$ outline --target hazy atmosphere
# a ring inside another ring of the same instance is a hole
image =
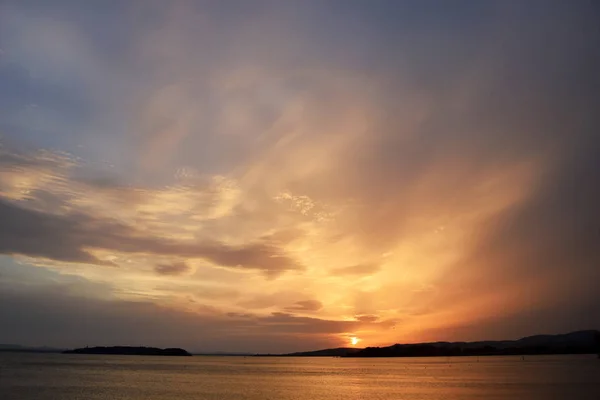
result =
[[[419,341],[497,339],[600,328],[600,6],[594,1],[351,1],[58,1],[0,0],[0,343],[70,347],[90,345],[139,345],[186,348],[195,351],[289,352],[355,344],[360,347]]]

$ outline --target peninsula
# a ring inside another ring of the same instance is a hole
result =
[[[163,349],[151,347],[140,347],[118,346],[111,347],[87,347],[64,351],[63,354],[84,354],[107,355],[131,355],[154,356],[192,356],[187,351],[180,348],[169,348]]]
[[[594,330],[587,330],[555,335],[538,335],[526,337],[516,340],[461,342],[437,342],[402,344],[395,344],[390,346],[380,347],[354,348],[338,348],[296,353],[274,355],[270,354],[260,354],[256,356],[325,357],[432,357],[465,356],[518,355],[586,354],[600,354],[600,331]]]

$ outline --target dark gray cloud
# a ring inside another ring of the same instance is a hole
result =
[[[3,328],[0,332],[0,343],[19,343],[27,345],[46,345],[60,347],[71,347],[84,346],[91,343],[95,345],[150,345],[162,347],[180,346],[191,350],[214,351],[282,352],[334,346],[339,344],[333,335],[354,327],[355,323],[349,322],[299,317],[282,313],[265,316],[249,314],[222,313],[212,311],[207,314],[190,313],[161,307],[149,302],[113,300],[106,296],[90,298],[73,294],[63,285],[52,282],[31,286],[22,282],[0,280],[0,319],[3,323]],[[84,288],[87,282],[79,282]],[[39,334],[40,330],[44,332],[43,338]]]
[[[154,269],[157,274],[161,275],[181,275],[186,273],[190,271],[190,267],[184,262],[176,262],[178,263],[166,264],[161,264],[157,265]]]
[[[301,300],[303,301],[298,301],[294,303],[294,305],[287,307],[286,306],[286,310],[291,312],[296,311],[317,311],[321,309],[322,309],[323,305],[320,301],[316,300]]]
[[[366,263],[364,264],[359,264],[343,267],[333,269],[332,272],[333,275],[371,275],[375,273],[380,270],[380,265],[373,263]]]
[[[355,317],[356,319],[357,320],[363,322],[375,322],[379,320],[379,317],[375,315],[359,315]]]
[[[248,298],[242,299],[237,303],[237,305],[246,309],[259,310],[273,307],[282,308],[289,304],[296,299],[306,297],[298,292],[281,290],[281,291],[262,293],[257,295],[253,295]]]
[[[284,254],[277,248],[266,243],[258,243],[241,246],[229,246],[218,242],[208,243],[183,243],[143,236],[133,228],[114,221],[105,221],[80,213],[57,215],[25,208],[0,198],[0,219],[4,222],[0,227],[0,254],[20,254],[35,257],[43,257],[60,261],[79,262],[97,264],[111,264],[99,260],[86,251],[87,247],[133,253],[149,253],[187,257],[203,258],[219,266],[235,268],[246,268],[262,270],[271,278],[285,271],[302,268],[299,264]]]
[[[303,267],[292,259],[287,256],[279,249],[269,244],[261,243],[252,244],[241,246],[230,246],[219,243],[213,243],[211,244],[200,244],[189,249],[187,254],[191,255],[196,254],[200,254],[205,258],[218,265],[231,267],[235,267],[259,269],[265,271],[269,277],[273,277],[284,271],[301,269]],[[181,254],[185,255],[187,251],[182,251]]]
[[[296,334],[339,334],[351,331],[360,325],[353,321],[335,321],[309,317],[299,317],[289,313],[276,312],[269,316],[255,318],[259,323],[270,327],[274,332]]]
[[[111,231],[113,235],[122,236],[124,227],[117,225],[101,225],[96,221],[82,214],[75,214],[64,216],[47,214],[39,211],[19,207],[13,203],[0,199],[0,218],[3,222],[0,226],[0,253],[7,254],[20,254],[35,257],[43,257],[61,261],[84,262],[103,264],[83,248],[89,246],[98,247],[102,241],[106,241],[106,233]]]
[[[215,241],[204,241],[200,243],[183,243],[150,237],[118,221],[101,219],[85,213],[53,214],[39,209],[62,209],[69,196],[64,198],[40,189],[31,191],[24,202],[11,202],[0,197],[0,216],[6,215],[5,222],[0,229],[0,235],[3,239],[0,249],[3,254],[19,254],[46,257],[54,260],[105,264],[87,252],[85,248],[96,248],[135,253],[152,253],[204,258],[217,265],[227,267],[256,269],[264,271],[268,277],[272,278],[287,270],[302,269],[301,265],[283,253],[278,246],[279,240],[266,237],[257,242],[239,246],[231,246]],[[57,183],[67,179],[80,184],[86,190],[103,192],[110,191],[116,196],[133,201],[144,197],[143,190],[133,190],[122,185],[117,178],[100,174],[90,175],[80,168],[76,169],[73,177],[62,177],[61,173],[74,173],[65,169],[65,164],[73,162],[72,158],[59,153],[17,151],[12,148],[0,149],[0,165],[5,171],[17,172],[27,169],[42,169]]]

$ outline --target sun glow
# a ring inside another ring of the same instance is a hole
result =
[[[357,345],[360,340],[359,338],[355,337],[351,337],[350,340],[352,346],[353,346]]]

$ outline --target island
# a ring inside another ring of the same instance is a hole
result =
[[[114,346],[110,347],[92,347],[78,348],[76,349],[63,351],[63,354],[77,354],[100,355],[130,355],[153,356],[191,356],[192,354],[180,348],[169,348],[163,349],[151,347],[141,347],[119,346]]]

